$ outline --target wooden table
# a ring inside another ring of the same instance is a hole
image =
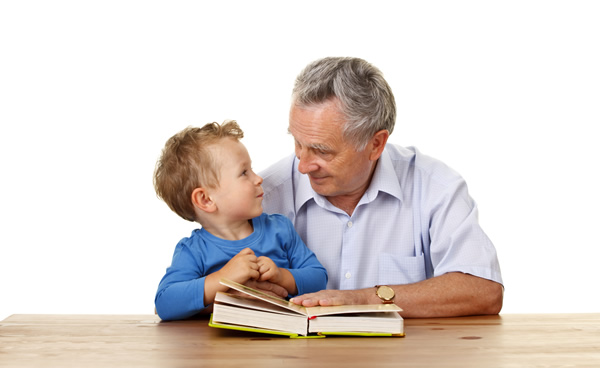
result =
[[[574,366],[600,367],[600,314],[559,314],[509,315],[432,319],[405,319],[406,338],[330,337],[319,339],[298,339],[209,328],[206,319],[171,322],[162,322],[155,315],[13,315],[0,323],[0,367],[132,367],[136,366],[197,367],[201,366],[240,367],[253,366],[286,368],[300,366],[306,368],[329,367],[520,367],[541,366],[545,367]]]

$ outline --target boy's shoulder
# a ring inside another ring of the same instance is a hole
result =
[[[268,229],[279,229],[288,231],[291,226],[293,229],[293,225],[289,219],[285,216],[281,214],[275,213],[268,213],[264,212],[254,220],[258,221],[263,228]]]
[[[291,221],[285,216],[281,214],[277,213],[270,213],[264,212],[259,216],[256,218],[259,219],[266,225],[274,223],[291,223]]]
[[[202,234],[202,230],[203,229],[199,228],[198,229],[194,229],[189,236],[181,238],[177,245],[177,247],[189,247],[198,246],[199,243],[203,243],[204,241]]]

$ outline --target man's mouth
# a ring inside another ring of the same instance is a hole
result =
[[[318,181],[316,182],[324,180],[326,178],[325,176],[321,177],[317,177],[315,176],[309,175],[310,180],[313,181]]]

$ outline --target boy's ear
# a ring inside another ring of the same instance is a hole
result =
[[[215,203],[211,198],[208,192],[205,188],[196,188],[192,193],[191,198],[193,205],[197,208],[205,212],[214,212],[217,208]]]

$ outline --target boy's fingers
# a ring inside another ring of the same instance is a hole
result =
[[[249,286],[272,295],[285,298],[288,294],[287,290],[281,286],[267,281],[248,281],[245,285]]]

